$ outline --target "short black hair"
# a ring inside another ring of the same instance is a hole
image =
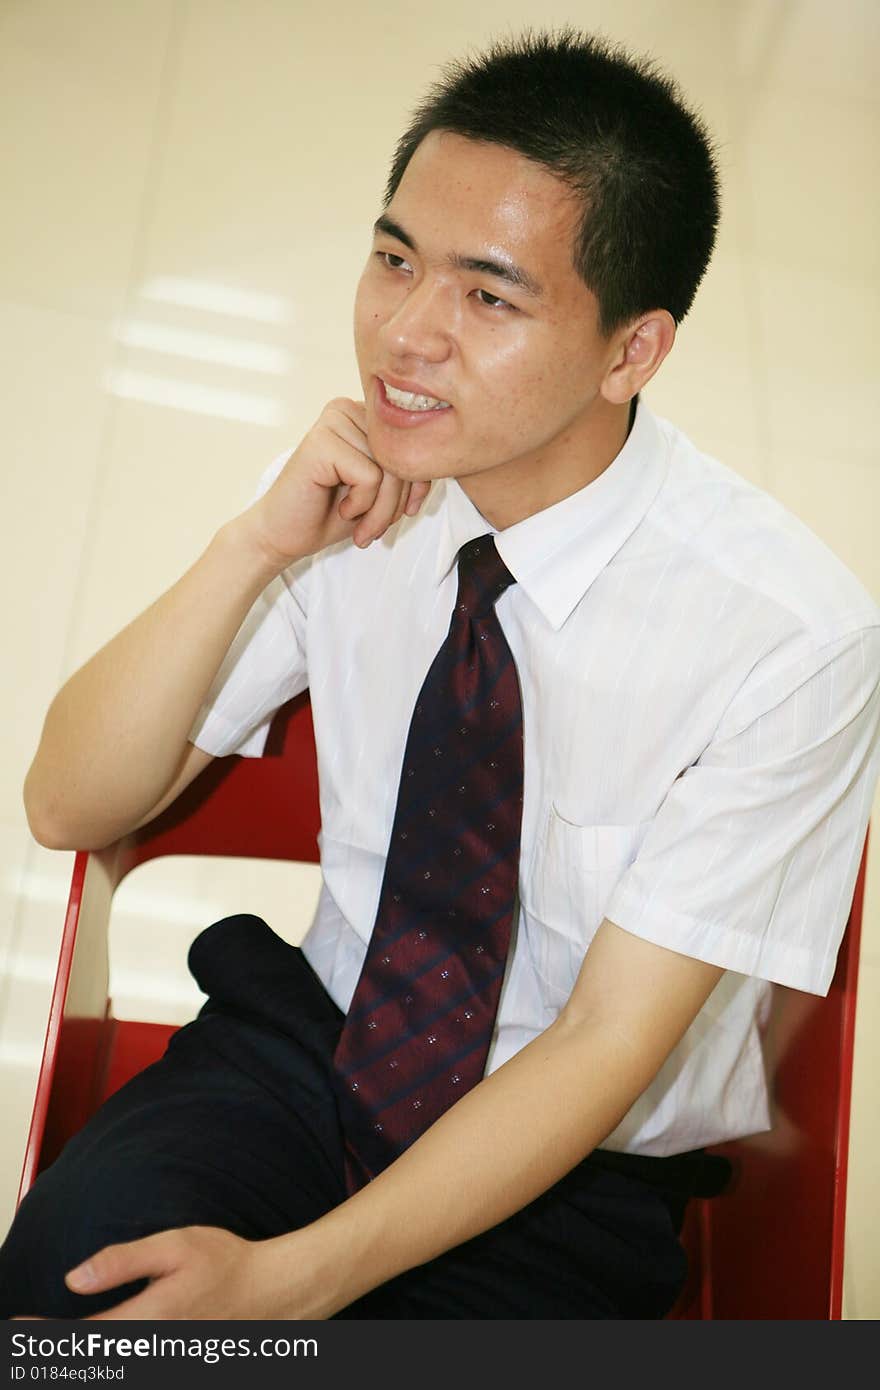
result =
[[[652,59],[633,56],[604,38],[587,35],[567,26],[557,31],[526,31],[516,37],[495,41],[485,53],[449,64],[417,109],[398,143],[386,187],[385,206],[389,204],[418,145],[434,130],[510,147],[565,180],[582,200],[584,210],[573,253],[575,269],[598,300],[600,328],[606,335],[651,309],[665,308],[679,323],[690,307],[713,250],[719,217],[719,178],[711,139],[701,118],[687,106],[675,81],[660,71]]]

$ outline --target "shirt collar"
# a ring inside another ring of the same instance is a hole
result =
[[[443,528],[439,542],[435,580],[440,584],[455,563],[459,548],[470,540],[487,532],[495,534],[498,552],[520,587],[537,606],[553,629],[558,631],[591,585],[643,519],[667,475],[669,464],[667,441],[650,409],[639,399],[634,424],[621,451],[599,477],[572,495],[499,532],[489,524],[453,478],[444,480]]]

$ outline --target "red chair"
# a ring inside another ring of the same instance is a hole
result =
[[[733,1160],[733,1179],[722,1196],[690,1203],[684,1236],[692,1268],[672,1318],[766,1318],[835,1319],[841,1316],[844,1214],[856,985],[865,864],[863,856],[851,914],[830,993],[826,999],[778,988],[767,1044],[777,1121],[772,1132],[718,1148]],[[18,1200],[97,1106],[135,1073],[160,1056],[174,1027],[114,1019],[108,998],[107,928],[113,891],[135,865],[165,854],[213,854],[317,862],[319,818],[317,776],[311,711],[303,695],[281,710],[273,723],[265,758],[216,760],[159,818],[101,852],[77,854]]]
[[[689,1204],[683,1236],[691,1263],[689,1279],[671,1317],[709,1319],[841,1319],[842,1312],[847,1173],[858,964],[867,855],[866,839],[848,922],[828,996],[824,998],[777,986],[764,1048],[772,1090],[774,1127],[769,1132],[715,1147],[733,1164],[733,1176],[726,1190],[714,1198]]]

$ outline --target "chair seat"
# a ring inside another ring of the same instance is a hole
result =
[[[161,1058],[171,1037],[178,1030],[174,1025],[113,1019],[109,1021],[104,1065],[96,1096],[96,1108],[142,1070]]]

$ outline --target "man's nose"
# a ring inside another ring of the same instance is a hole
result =
[[[454,307],[450,290],[436,283],[424,281],[410,289],[384,327],[383,332],[389,352],[398,357],[416,357],[431,361],[442,361],[448,356],[454,329]]]

